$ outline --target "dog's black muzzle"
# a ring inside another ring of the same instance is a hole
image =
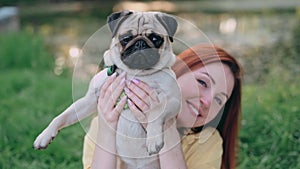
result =
[[[160,55],[156,46],[148,42],[148,44],[143,38],[139,38],[128,47],[121,53],[121,59],[125,65],[126,64],[129,68],[134,69],[149,69],[153,67],[159,60],[160,59]]]

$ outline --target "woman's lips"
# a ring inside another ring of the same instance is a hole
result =
[[[200,110],[196,108],[193,104],[188,101],[187,100],[187,104],[188,104],[191,111],[196,117],[200,117],[201,115],[200,111],[198,111]]]

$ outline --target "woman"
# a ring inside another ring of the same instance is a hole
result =
[[[237,61],[221,48],[210,45],[198,45],[184,51],[178,55],[178,59],[173,67],[182,95],[182,109],[177,118],[177,126],[181,136],[187,135],[181,139],[181,143],[163,155],[159,155],[161,168],[172,168],[172,165],[181,168],[197,169],[202,168],[211,168],[234,169],[236,164],[235,160],[236,156],[238,129],[241,111],[241,81],[242,71]],[[90,130],[88,135],[95,137],[102,132],[107,132],[107,129],[101,129],[104,123],[110,128],[115,128],[118,120],[119,113],[123,108],[128,98],[129,107],[141,122],[145,116],[145,113],[149,108],[149,99],[155,100],[155,95],[149,87],[142,82],[136,80],[126,85],[123,74],[117,77],[113,75],[102,89],[101,93],[105,93],[114,92],[109,90],[113,88],[116,96],[124,89],[127,93],[115,107],[115,99],[110,99],[112,103],[100,104],[112,96],[103,94],[99,99],[99,103],[98,107],[100,118],[93,120]],[[83,161],[86,168],[90,166],[94,155],[93,167],[97,167],[97,162],[104,164],[95,159],[105,159],[105,164],[111,164],[115,165],[116,156],[105,151],[94,144],[90,137],[86,136],[84,148]],[[110,146],[113,151],[115,147],[113,143],[105,143],[106,140],[115,138],[115,133],[111,132],[107,139],[100,136],[95,139],[102,144]],[[177,134],[177,129],[173,131]],[[100,124],[98,132],[98,124]]]

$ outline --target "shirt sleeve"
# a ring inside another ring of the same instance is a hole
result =
[[[220,169],[221,167],[223,149],[222,144],[223,141],[222,138],[217,130],[213,128],[207,128],[205,129],[199,133],[191,135],[189,135],[183,138],[182,142],[182,146],[186,162],[188,169]]]

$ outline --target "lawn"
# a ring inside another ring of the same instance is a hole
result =
[[[22,32],[17,34],[11,34],[0,37],[0,67],[1,73],[0,104],[0,132],[1,136],[0,143],[1,156],[0,161],[0,168],[5,169],[17,168],[37,169],[56,168],[68,169],[81,168],[82,144],[85,132],[79,123],[59,132],[58,136],[52,144],[45,150],[37,151],[32,148],[32,143],[39,132],[48,125],[50,121],[70,104],[72,103],[72,75],[67,73],[57,77],[53,72],[53,60],[51,54],[47,52],[40,37],[33,36]],[[300,118],[299,112],[300,88],[299,90],[300,78],[298,74],[291,75],[288,71],[286,75],[278,75],[277,71],[269,73],[263,84],[245,84],[243,90],[243,113],[240,136],[239,169],[251,169],[255,168],[262,169],[273,169],[300,168],[300,128],[299,130]]]
[[[57,77],[51,72],[34,72],[31,70],[7,70],[1,76],[2,82],[0,90],[1,96],[0,125],[1,123],[0,131],[3,138],[0,142],[1,155],[0,162],[0,168],[4,169],[15,168],[30,168],[34,169],[41,168],[79,168],[81,165],[81,157],[82,141],[84,134],[83,130],[80,125],[73,126],[66,130],[61,131],[59,135],[47,150],[37,151],[32,148],[32,144],[34,139],[41,130],[46,127],[51,120],[72,102],[71,81],[70,77]]]
[[[245,86],[243,92],[243,115],[242,126],[239,139],[240,139],[240,163],[239,168],[244,169],[244,168],[273,169],[281,169],[285,168],[296,169],[300,168],[300,131],[299,127],[300,121],[300,113],[299,115],[300,108],[299,103],[300,99],[299,80],[289,83],[285,82],[276,84],[276,82],[261,86]]]
[[[0,169],[23,168],[31,169],[52,168],[57,168],[72,169],[81,167],[81,159],[82,143],[84,131],[79,124],[70,127],[66,130],[61,131],[59,135],[47,150],[37,151],[31,147],[35,138],[49,123],[52,119],[68,106],[72,101],[72,80],[70,75],[56,76],[51,69],[53,62],[49,53],[47,53],[40,38],[26,34],[22,33],[16,35],[12,34],[0,37],[0,56],[2,61],[1,65],[0,112],[0,134],[1,132],[0,147],[1,152],[0,165]],[[23,60],[23,55],[28,60]]]

